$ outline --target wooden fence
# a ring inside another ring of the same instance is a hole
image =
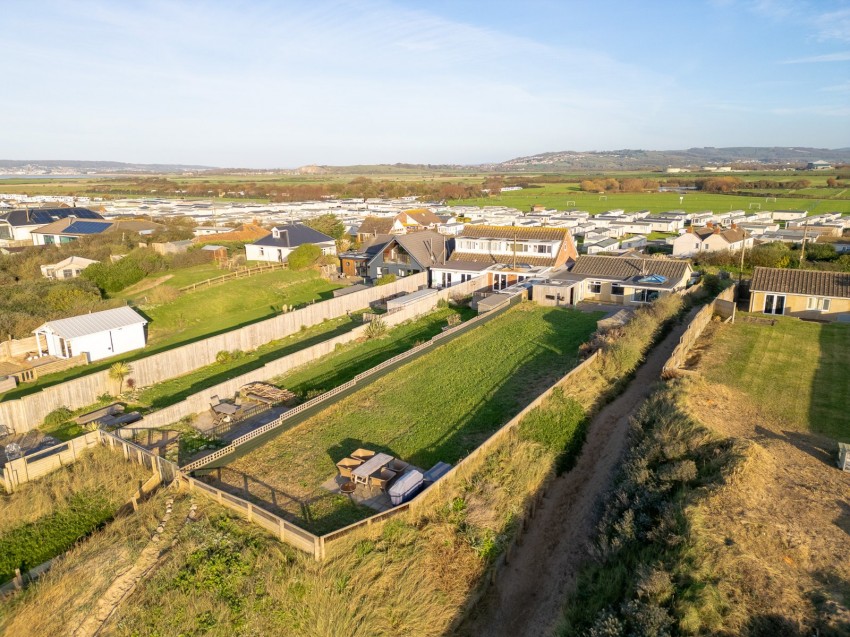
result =
[[[235,439],[228,445],[182,467],[182,470],[187,472],[202,468],[237,452],[239,447],[288,423],[291,419],[305,411],[315,408],[329,401],[336,396],[352,389],[368,380],[371,380],[382,372],[420,355],[426,350],[434,347],[447,338],[458,335],[494,318],[511,306],[507,305],[499,310],[480,315],[434,336],[429,340],[395,356],[357,375],[353,379],[286,412],[273,421]],[[436,304],[438,298],[432,298],[430,302]],[[520,297],[514,297],[513,302],[517,301]]]
[[[94,431],[73,439],[45,449],[33,454],[9,461],[3,467],[4,488],[7,493],[12,493],[20,485],[39,478],[61,467],[75,462],[82,451],[96,445],[100,444],[100,432]]]
[[[38,351],[38,345],[35,335],[21,339],[11,339],[11,335],[9,340],[0,343],[0,359],[13,359],[23,357],[29,353]]]
[[[319,302],[253,324],[133,361],[131,377],[138,387],[149,386],[190,372],[215,362],[215,358],[219,351],[237,349],[251,351],[262,345],[298,332],[304,327],[310,327],[331,319],[359,310],[382,298],[403,292],[412,292],[427,284],[427,273],[418,273],[383,286],[373,287],[340,297]],[[21,398],[0,401],[0,423],[10,426],[19,434],[39,426],[47,414],[62,405],[73,410],[92,404],[96,396],[114,390],[114,382],[109,377],[109,370],[104,370],[51,386]]]
[[[287,269],[287,265],[280,263],[268,263],[268,264],[252,267],[248,267],[229,272],[225,274],[179,288],[179,292],[193,291],[198,288],[211,286],[220,283],[239,278],[243,278],[266,272],[277,270]]]
[[[717,304],[723,304],[723,312],[725,316],[727,304],[732,303],[735,295],[735,285],[722,291],[715,299],[700,310],[690,322],[671,355],[665,364],[662,373],[662,377],[668,378],[680,372],[686,364],[693,346],[718,311]],[[734,308],[731,315],[734,316]]]

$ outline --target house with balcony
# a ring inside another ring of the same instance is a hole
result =
[[[447,262],[432,266],[432,276],[433,286],[449,287],[483,274],[488,274],[488,284],[497,291],[574,262],[578,254],[569,229],[565,227],[538,227],[467,225],[455,241],[455,248]]]
[[[392,236],[386,242],[374,244],[367,249],[374,254],[365,263],[367,277],[374,280],[389,274],[402,277],[426,271],[436,265],[444,263],[449,259],[450,241],[445,236],[430,230],[420,230],[409,234]]]

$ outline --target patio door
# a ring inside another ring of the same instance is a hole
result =
[[[785,306],[785,295],[766,294],[765,299],[764,314],[784,315]]]

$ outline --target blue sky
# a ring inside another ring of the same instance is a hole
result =
[[[675,149],[696,146],[850,146],[850,0],[527,1],[333,2],[233,1],[3,0],[0,10],[0,71],[5,91],[0,103],[0,157],[12,159],[77,159],[200,164],[234,167],[293,167],[306,164],[396,163],[479,163],[556,150]]]

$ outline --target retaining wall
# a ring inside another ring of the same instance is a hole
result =
[[[722,291],[714,300],[699,311],[694,317],[681,337],[679,342],[663,368],[662,377],[668,378],[680,372],[686,363],[693,345],[701,336],[705,328],[711,321],[715,314],[719,314],[725,318],[734,318],[735,310],[734,300],[736,292],[734,285]]]
[[[375,301],[397,294],[412,292],[427,284],[427,273],[418,273],[386,285],[373,287],[348,295],[315,303],[306,307],[218,335],[131,362],[132,372],[129,377],[134,379],[138,387],[148,386],[184,374],[213,363],[218,352],[224,350],[236,350],[251,351],[268,342],[296,333],[304,326],[309,327],[339,316],[365,308]],[[0,402],[0,422],[21,433],[37,427],[50,412],[62,405],[72,410],[92,404],[97,396],[115,391],[115,381],[110,379],[108,369],[91,374],[46,388],[36,393],[17,399]]]
[[[251,382],[266,381],[274,377],[287,373],[300,366],[307,364],[333,352],[337,345],[349,343],[363,337],[368,327],[367,323],[345,333],[270,362],[260,368],[232,378],[224,382],[196,393],[175,404],[147,415],[140,423],[134,424],[135,428],[146,428],[161,427],[175,422],[186,416],[208,410],[213,396],[227,397],[235,395],[242,386]],[[473,280],[439,292],[391,313],[380,315],[381,320],[390,328],[434,310],[440,301],[467,295],[479,286],[486,284],[482,276],[481,281]]]

